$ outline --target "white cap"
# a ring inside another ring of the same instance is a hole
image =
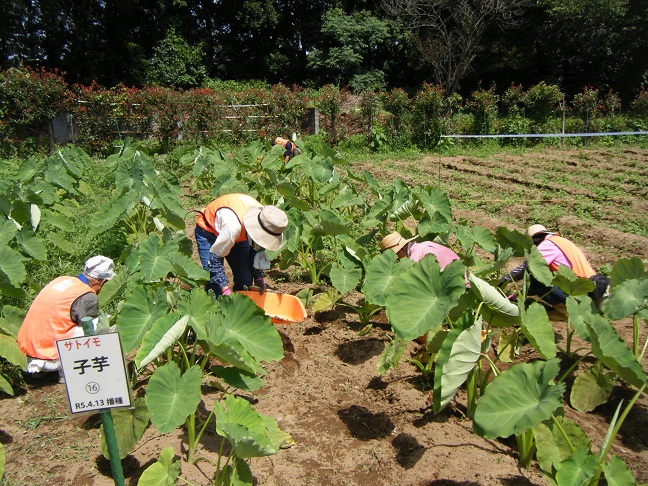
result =
[[[113,260],[104,256],[99,255],[90,258],[86,261],[84,271],[83,273],[88,277],[100,280],[110,280],[115,276]]]

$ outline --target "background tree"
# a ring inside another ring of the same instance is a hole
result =
[[[406,29],[412,32],[418,49],[423,57],[431,64],[434,81],[442,85],[449,97],[457,90],[460,82],[472,67],[477,55],[483,47],[483,39],[485,31],[494,24],[512,24],[522,13],[529,0],[382,0],[382,6],[391,15],[398,19]]]
[[[339,86],[348,85],[359,88],[385,88],[385,64],[384,49],[380,48],[390,39],[390,30],[388,24],[365,11],[356,12],[350,15],[345,14],[341,9],[332,9],[325,14],[321,30],[322,38],[318,48],[313,49],[308,55],[308,67],[316,73],[318,80],[322,83],[333,83]]]
[[[171,88],[181,88],[185,89],[200,86],[206,77],[206,70],[203,64],[203,54],[201,46],[190,46],[186,40],[177,34],[172,28],[166,36],[155,49],[147,75],[149,84],[155,84]]]

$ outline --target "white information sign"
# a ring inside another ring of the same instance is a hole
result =
[[[72,414],[104,409],[131,406],[131,400],[126,369],[120,340],[119,333],[109,333],[89,336],[75,337],[56,341],[65,379],[65,383]]]

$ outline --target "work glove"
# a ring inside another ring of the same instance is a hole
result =
[[[221,288],[221,295],[226,296],[230,296],[231,294],[231,290],[228,286]]]
[[[266,284],[264,278],[257,278],[255,279],[254,280],[254,286],[258,288],[260,293],[263,294],[266,290]]]

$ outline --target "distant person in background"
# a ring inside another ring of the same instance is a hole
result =
[[[205,290],[213,290],[216,296],[231,294],[224,266],[225,258],[232,270],[234,281],[233,291],[242,290],[256,285],[262,293],[266,288],[263,271],[269,268],[270,263],[264,249],[277,250],[281,247],[283,240],[282,234],[288,223],[287,215],[276,206],[264,206],[250,195],[234,193],[222,196],[211,202],[199,215],[196,223],[195,236],[200,260],[204,269],[210,271],[210,280]]]
[[[592,280],[596,286],[594,290],[589,293],[599,307],[603,300],[608,294],[609,281],[605,276],[598,274],[591,266],[582,250],[569,240],[561,236],[556,232],[549,232],[544,225],[534,224],[527,229],[526,234],[532,238],[533,242],[548,265],[553,272],[557,271],[559,266],[564,265],[568,267],[579,277]],[[530,284],[527,295],[540,297],[550,305],[564,304],[568,296],[557,286],[546,286],[538,281],[531,275]],[[515,280],[521,279],[528,262],[525,262],[511,272],[511,277]]]
[[[283,146],[285,150],[284,153],[284,162],[287,162],[293,157],[301,154],[301,151],[296,145],[293,141],[288,140],[281,137],[277,137],[274,142],[274,145],[279,145]]]
[[[406,239],[397,232],[393,232],[382,239],[379,245],[381,252],[390,249],[396,253],[399,258],[409,258],[414,261],[418,262],[425,256],[431,254],[435,256],[442,270],[451,262],[460,259],[458,255],[452,250],[440,244],[428,241],[420,243],[413,242],[416,236]]]
[[[17,336],[19,347],[28,359],[27,372],[31,374],[58,371],[60,376],[61,365],[55,341],[84,335],[80,320],[85,317],[97,318],[99,304],[97,295],[105,283],[115,277],[113,261],[109,258],[98,255],[87,260],[83,272],[76,276],[61,276],[48,283],[35,298],[28,311]]]

